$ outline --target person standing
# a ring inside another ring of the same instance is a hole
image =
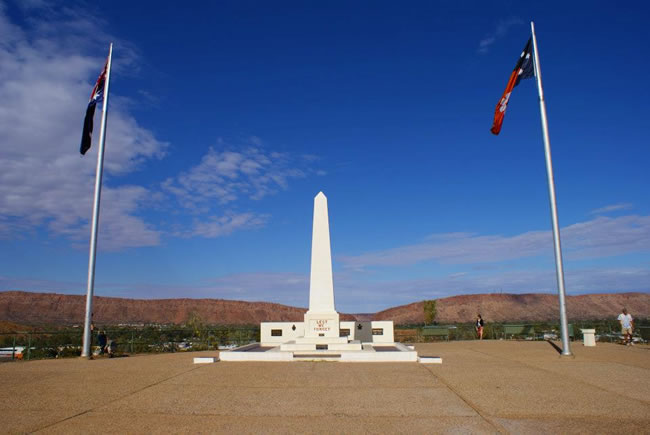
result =
[[[101,355],[105,354],[105,350],[107,343],[107,337],[104,330],[101,330],[98,335],[98,343],[100,348],[99,353]]]
[[[117,345],[115,341],[111,339],[108,339],[108,341],[106,345],[106,351],[109,357],[109,358],[113,358],[114,356]]]
[[[477,314],[477,317],[475,327],[478,337],[481,341],[483,338],[483,336],[484,322],[480,314]]]
[[[623,308],[621,314],[619,314],[618,319],[621,325],[621,329],[623,337],[623,342],[629,346],[633,344],[632,342],[633,324],[633,320],[632,316],[628,313],[626,308]]]
[[[88,359],[93,359],[93,348],[94,332],[95,328],[93,320],[94,313],[92,313],[91,316],[90,331],[90,335],[89,339],[90,343],[89,344],[90,354],[88,355]]]

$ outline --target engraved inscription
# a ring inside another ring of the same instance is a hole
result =
[[[326,319],[319,319],[315,320],[311,320],[311,328],[313,331],[320,332],[325,332],[330,331],[331,327],[328,324],[328,320]]]

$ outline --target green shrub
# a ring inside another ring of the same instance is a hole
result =
[[[436,300],[426,300],[423,302],[424,316],[425,324],[431,324],[434,322],[436,315]]]

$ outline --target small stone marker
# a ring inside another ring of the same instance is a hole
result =
[[[591,347],[596,346],[595,335],[595,329],[581,329],[582,334],[583,332],[584,346],[589,347]]]
[[[220,360],[218,359],[220,358],[210,357],[194,357],[193,361],[195,365],[196,364],[201,364],[214,363]]]
[[[440,357],[418,357],[418,362],[424,364],[442,364],[442,358]]]

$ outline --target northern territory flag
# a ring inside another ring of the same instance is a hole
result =
[[[99,76],[91,94],[90,99],[88,104],[84,121],[83,130],[80,149],[80,153],[83,155],[90,149],[93,129],[93,121],[95,110],[97,103],[103,100],[108,63],[108,58],[101,74]]]
[[[533,52],[532,38],[530,38],[521,54],[513,71],[510,76],[505,90],[502,97],[496,106],[493,124],[491,131],[493,134],[498,135],[501,129],[506,109],[512,90],[519,84],[520,80],[534,77]]]

